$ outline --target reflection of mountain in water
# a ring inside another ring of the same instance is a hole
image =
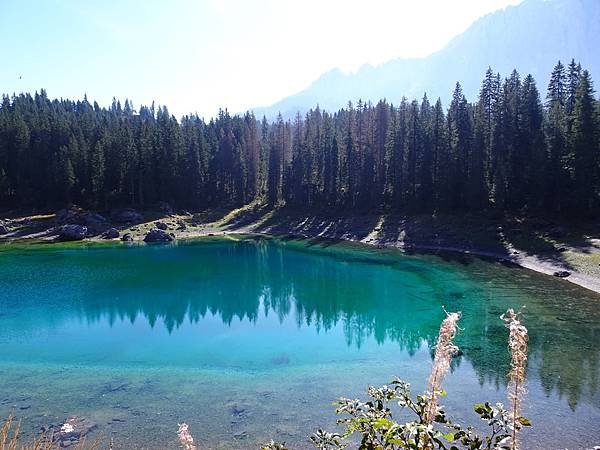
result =
[[[111,324],[120,319],[134,323],[139,314],[146,317],[152,326],[161,320],[171,333],[186,321],[199,322],[208,314],[218,317],[228,326],[236,319],[258,323],[263,312],[283,319],[292,315],[299,327],[311,327],[325,331],[337,326],[342,326],[348,346],[360,346],[366,338],[395,342],[411,355],[425,343],[432,349],[443,316],[442,305],[464,312],[458,343],[462,352],[455,363],[464,357],[472,364],[481,382],[504,385],[508,368],[507,333],[498,317],[508,307],[526,303],[526,319],[530,332],[530,378],[539,377],[546,392],[566,396],[573,409],[581,399],[598,403],[598,387],[600,335],[596,297],[573,298],[585,291],[565,289],[541,277],[527,278],[522,285],[513,280],[527,272],[479,262],[473,263],[468,274],[451,264],[443,264],[432,258],[378,258],[353,250],[349,252],[319,249],[330,257],[317,257],[299,243],[288,243],[285,247],[261,238],[236,242],[216,242],[179,246],[175,249],[156,247],[87,252],[72,270],[88,272],[104,266],[104,275],[91,286],[85,282],[76,287],[77,309],[85,319],[93,322],[106,318]],[[111,252],[120,254],[108,262],[102,259]]]

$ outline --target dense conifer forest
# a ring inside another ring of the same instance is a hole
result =
[[[457,82],[449,108],[425,96],[420,101],[403,99],[395,105],[383,99],[376,104],[360,102],[331,114],[317,108],[288,122],[281,117],[271,123],[250,113],[232,116],[224,110],[208,122],[194,115],[177,120],[165,107],[143,106],[136,111],[130,101],[115,102],[107,109],[88,101],[50,100],[44,90],[32,95],[4,96],[0,108],[0,209],[49,208],[74,203],[90,208],[103,209],[126,205],[150,208],[163,200],[179,208],[196,209],[225,205],[235,207],[257,200],[270,204],[314,209],[387,210],[408,212],[501,210],[518,212],[573,213],[589,216],[598,210],[600,183],[600,102],[595,98],[591,75],[574,61],[566,66],[559,62],[552,71],[551,80],[543,99],[532,76],[521,77],[515,70],[505,79],[489,69],[483,79],[478,100],[470,104]]]

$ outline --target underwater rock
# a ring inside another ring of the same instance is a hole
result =
[[[149,231],[145,236],[144,241],[148,243],[161,242],[170,242],[176,239],[172,235],[163,230],[162,230],[156,228]]]
[[[247,439],[248,435],[249,434],[245,431],[242,431],[234,433],[234,438],[239,440],[243,440]]]
[[[288,356],[286,355],[280,355],[276,356],[271,359],[271,363],[275,365],[284,365],[289,364],[290,361]]]
[[[239,405],[235,404],[231,406],[230,409],[231,414],[235,416],[239,416],[243,414],[246,410],[245,408]]]
[[[60,427],[50,426],[54,430],[52,440],[61,447],[64,448],[77,444],[80,440],[93,430],[97,428],[97,424],[88,419],[81,417],[71,416]]]
[[[108,383],[103,389],[101,393],[104,395],[110,393],[121,391],[126,391],[129,387],[129,383],[121,383],[117,385],[112,385],[114,384]]]

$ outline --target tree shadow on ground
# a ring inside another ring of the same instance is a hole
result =
[[[542,262],[552,263],[567,270],[575,269],[565,256],[565,251],[572,249],[587,254],[600,248],[590,237],[595,231],[579,224],[557,225],[557,221],[552,219],[499,217],[492,215],[466,213],[441,215],[429,214],[354,214],[350,211],[343,211],[334,214],[330,211],[314,211],[308,214],[295,209],[285,207],[276,209],[260,208],[241,213],[227,224],[226,230],[234,230],[247,225],[255,232],[309,239],[316,245],[330,245],[332,240],[349,240],[383,246],[396,246],[413,253],[435,253],[444,259],[469,265],[474,256],[501,260],[513,267],[523,255],[533,256]]]
[[[322,238],[323,240],[338,239],[358,241],[365,239],[371,233],[379,218],[377,215],[359,215],[355,216],[342,214],[336,215],[329,213],[317,211],[307,214],[291,208],[280,208],[263,216],[253,231],[281,235],[288,235],[300,238]]]

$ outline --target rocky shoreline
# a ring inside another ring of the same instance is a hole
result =
[[[231,211],[206,211],[192,214],[186,211],[175,212],[167,205],[163,205],[159,210],[142,212],[129,208],[118,209],[102,214],[75,207],[60,210],[54,213],[32,215],[14,214],[0,220],[0,243],[86,241],[171,242],[177,239],[191,239],[206,236],[237,234],[255,234],[310,239],[328,239],[354,242],[374,246],[413,252],[450,252],[505,261],[546,275],[552,275],[596,292],[600,293],[600,236],[595,237],[593,231],[579,229],[574,233],[551,222],[535,221],[510,221],[467,216],[453,216],[437,218],[430,216],[413,217],[367,214],[353,216],[307,215],[292,211],[267,209],[259,206],[246,207]]]

